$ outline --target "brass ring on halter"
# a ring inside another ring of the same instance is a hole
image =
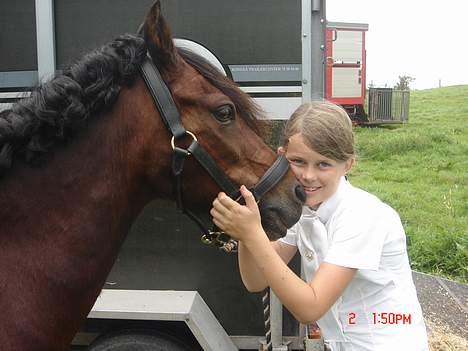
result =
[[[197,137],[191,132],[186,130],[185,133],[191,136],[193,140],[192,142],[195,141],[197,141]],[[176,137],[172,136],[171,141],[171,146],[174,151],[175,148],[175,138]]]

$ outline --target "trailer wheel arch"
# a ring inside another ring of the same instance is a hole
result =
[[[101,335],[91,343],[87,349],[87,351],[189,351],[193,349],[181,340],[169,334],[157,331],[146,329],[123,329],[125,330],[115,331]]]
[[[174,38],[173,40],[176,47],[178,48],[187,50],[202,57],[222,74],[233,80],[233,77],[228,65],[223,64],[218,56],[208,48],[202,44],[191,39],[183,38]]]

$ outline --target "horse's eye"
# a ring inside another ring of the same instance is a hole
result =
[[[215,119],[216,118],[220,123],[227,124],[229,123],[234,119],[235,115],[235,111],[233,106],[231,105],[224,105],[220,107],[214,112]]]

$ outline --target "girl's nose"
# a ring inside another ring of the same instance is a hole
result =
[[[302,180],[307,181],[305,182],[310,182],[316,180],[316,173],[313,169],[312,167],[307,167],[309,168],[304,169],[303,173],[301,175]]]

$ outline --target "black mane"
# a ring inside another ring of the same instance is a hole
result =
[[[137,76],[141,64],[146,56],[146,48],[143,38],[128,35],[124,35],[94,51],[89,53],[82,59],[64,70],[62,74],[47,82],[36,87],[29,98],[21,100],[10,109],[0,112],[0,177],[10,168],[14,158],[19,158],[29,163],[36,161],[56,144],[64,143],[86,125],[89,118],[113,105],[119,94],[121,87],[131,85]]]

